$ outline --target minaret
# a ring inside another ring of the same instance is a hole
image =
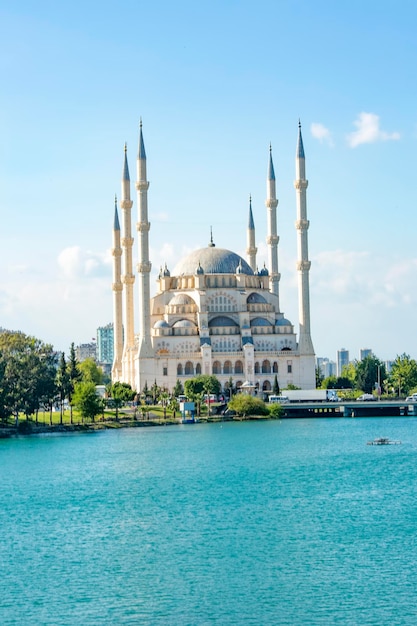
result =
[[[151,340],[150,317],[150,278],[151,264],[149,258],[149,236],[150,224],[148,220],[147,194],[149,186],[147,179],[146,162],[146,156],[143,138],[142,127],[142,120],[140,126],[139,148],[137,162],[137,181],[136,185],[138,202],[138,220],[137,224],[138,240],[138,257],[139,261],[137,266],[138,276],[139,302],[139,350],[138,354],[139,358],[153,357]]]
[[[134,241],[132,236],[131,219],[131,210],[133,203],[130,196],[130,180],[127,157],[127,147],[125,143],[124,152],[124,161],[121,185],[121,201],[120,205],[123,212],[122,228],[123,228],[121,241],[123,252],[123,271],[122,280],[124,287],[124,338],[123,361],[123,382],[127,382],[131,384],[132,370],[132,350],[134,346],[134,287],[135,277],[133,273],[132,250]]]
[[[278,271],[278,246],[279,238],[277,234],[277,218],[276,211],[278,203],[276,196],[276,189],[275,176],[272,157],[272,148],[270,145],[270,152],[267,179],[267,198],[265,203],[267,208],[267,222],[268,234],[266,240],[268,248],[268,262],[270,291],[277,296],[277,311],[279,311],[279,287],[280,275]]]
[[[115,196],[115,208],[113,232],[113,246],[112,250],[113,260],[113,281],[112,285],[113,295],[113,314],[114,320],[113,324],[114,336],[114,356],[112,368],[112,381],[115,382],[120,380],[122,376],[123,329],[122,293],[123,287],[121,279],[121,261],[122,251],[120,237],[120,227],[117,208],[117,199]]]
[[[308,258],[308,234],[309,222],[307,219],[307,213],[306,192],[308,185],[305,174],[305,157],[301,131],[301,124],[299,121],[299,129],[296,156],[296,179],[293,184],[296,190],[297,214],[297,220],[295,224],[297,231],[297,263],[298,279],[299,301],[299,322],[300,326],[299,335],[299,349],[300,355],[314,355],[314,350],[311,337],[310,320],[309,279],[309,273],[311,264]]]
[[[249,201],[249,220],[247,232],[247,248],[246,250],[248,263],[255,274],[256,270],[256,257],[257,249],[255,245],[255,229],[252,210],[252,206],[251,195]]]

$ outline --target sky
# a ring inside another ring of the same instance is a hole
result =
[[[327,0],[212,0],[145,3],[140,0],[66,2],[22,0],[18,3],[0,3],[0,218],[0,326],[32,335],[67,353],[71,343],[86,343],[96,336],[96,328],[112,321],[112,233],[115,194],[119,195],[125,141],[127,149],[134,201],[139,124],[142,119],[147,161],[152,286],[161,263],[172,269],[182,256],[209,243],[211,226],[215,245],[245,256],[249,201],[251,195],[260,267],[266,260],[266,176],[271,144],[277,185],[281,309],[298,330],[295,158],[299,119],[302,125],[308,187],[311,329],[316,355],[336,360],[337,349],[348,348],[351,359],[359,358],[359,349],[368,347],[383,361],[406,353],[417,359],[416,307],[417,303],[417,200],[416,169],[417,135],[416,36],[417,4],[412,0],[354,0],[334,3]],[[137,221],[135,201],[133,223]]]

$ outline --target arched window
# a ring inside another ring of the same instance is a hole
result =
[[[179,363],[177,366],[177,374],[178,376],[182,376],[183,374],[183,368],[182,364]]]
[[[231,374],[232,372],[232,365],[231,361],[225,361],[223,368],[223,373],[226,374]]]
[[[260,372],[260,367],[259,362],[255,362],[254,370],[255,374],[259,374]]]
[[[192,362],[188,361],[187,361],[185,365],[184,375],[193,375],[194,373],[194,368]]]
[[[269,361],[268,360],[264,360],[262,364],[262,373],[271,373],[271,365]]]
[[[271,389],[271,385],[269,381],[264,381],[262,388],[263,388],[263,391],[270,391]]]
[[[235,374],[242,374],[243,372],[243,365],[241,361],[236,361],[235,364]]]
[[[201,364],[199,363],[197,363],[196,368],[196,375],[200,375],[201,373]]]
[[[212,368],[213,374],[221,374],[221,365],[219,361],[215,361]]]
[[[279,363],[275,362],[273,364],[273,370],[272,368],[273,373],[278,373],[278,364]]]

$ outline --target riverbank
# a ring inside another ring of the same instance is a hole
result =
[[[181,417],[172,417],[162,418],[157,414],[154,415],[150,413],[148,419],[123,419],[98,420],[94,422],[70,424],[55,424],[49,425],[29,420],[20,420],[17,426],[0,426],[0,439],[13,437],[46,434],[84,433],[92,433],[104,430],[111,430],[123,428],[131,428],[160,426],[181,425],[183,422]],[[204,416],[197,419],[195,423],[215,423],[229,421],[255,421],[269,419],[275,419],[268,416],[232,416],[228,417],[220,416]]]

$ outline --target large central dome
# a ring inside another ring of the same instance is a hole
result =
[[[208,246],[208,247],[196,250],[191,253],[177,264],[172,273],[173,276],[192,275],[197,273],[197,268],[201,268],[205,274],[232,274],[241,273],[249,275],[254,274],[251,268],[245,260],[237,254],[229,250]]]

